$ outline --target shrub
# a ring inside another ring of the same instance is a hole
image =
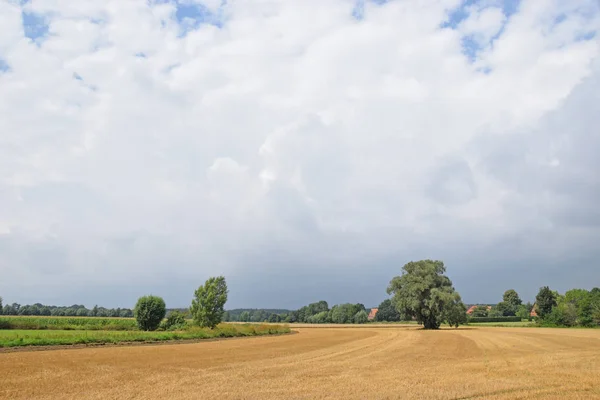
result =
[[[185,319],[185,315],[178,311],[172,311],[168,316],[166,320],[161,324],[164,330],[181,330],[185,328],[187,324]]]
[[[156,330],[166,314],[166,306],[164,301],[161,297],[149,295],[138,298],[134,311],[134,315],[137,321],[139,329],[146,331],[151,331]]]
[[[468,321],[468,322],[473,323],[494,322],[521,322],[521,318],[519,317],[512,317],[508,316],[510,317],[470,317]]]

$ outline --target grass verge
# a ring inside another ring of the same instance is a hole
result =
[[[194,327],[181,331],[154,332],[134,331],[76,330],[0,330],[0,347],[39,346],[93,344],[113,344],[131,342],[152,342],[236,337],[269,335],[276,334],[290,333],[290,327],[283,325],[255,325],[251,324],[243,325],[222,324],[213,330],[202,328]]]

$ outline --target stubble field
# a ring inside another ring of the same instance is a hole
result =
[[[424,331],[413,326],[355,327],[307,327],[293,328],[299,332],[288,336],[247,338],[191,344],[18,352],[0,354],[0,399],[145,399],[149,398],[188,399],[319,399],[329,398],[360,399],[600,399],[600,330],[468,327],[456,330]]]

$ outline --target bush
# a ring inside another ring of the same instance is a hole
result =
[[[152,331],[156,330],[165,316],[166,312],[166,306],[164,301],[161,297],[149,295],[138,298],[134,311],[134,315],[137,321],[139,329],[146,331]]]
[[[161,325],[164,330],[181,330],[187,327],[186,319],[184,314],[178,311],[174,311],[169,314],[167,318]]]
[[[522,319],[519,317],[512,317],[508,316],[510,317],[470,317],[468,321],[470,323],[474,323],[495,322],[521,322]]]

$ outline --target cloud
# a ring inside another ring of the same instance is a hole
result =
[[[510,284],[530,299],[543,283],[562,290],[600,278],[595,265],[600,218],[594,204],[600,193],[594,149],[598,147],[599,40],[600,12],[595,0],[551,1],[331,1],[83,1],[41,0],[26,2],[0,0],[0,249],[0,294],[8,301],[131,305],[136,297],[150,291],[164,295],[170,305],[186,306],[195,287],[210,275],[225,274],[231,284],[231,306],[298,306],[312,300],[359,301],[372,306],[384,297],[387,283],[409,259],[442,258],[466,301],[495,301]],[[512,283],[503,276],[517,269],[522,277]]]

